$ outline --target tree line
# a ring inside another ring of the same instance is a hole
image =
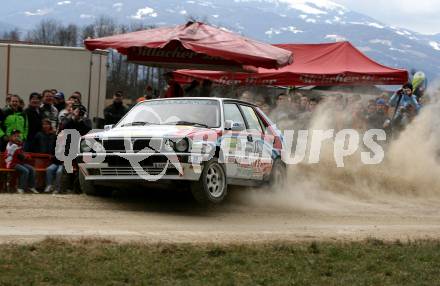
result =
[[[59,21],[52,19],[45,19],[39,22],[33,29],[23,33],[17,28],[3,33],[2,39],[15,42],[20,41],[35,44],[77,47],[83,47],[84,40],[88,38],[96,38],[154,28],[154,26],[146,25],[142,23],[120,24],[113,18],[106,16],[99,16],[93,23],[83,26],[79,26],[75,24],[64,24]],[[107,91],[107,97],[111,97],[116,91],[121,90],[129,98],[136,98],[143,95],[146,86],[149,85],[158,93],[164,88],[165,84],[162,75],[166,70],[159,68],[148,67],[127,62],[126,56],[120,54],[115,51],[110,51],[108,58]]]

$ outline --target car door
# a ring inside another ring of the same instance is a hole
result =
[[[247,167],[251,170],[247,179],[262,180],[266,172],[266,168],[270,168],[271,162],[269,152],[270,146],[265,142],[264,131],[263,127],[261,120],[258,115],[255,111],[253,106],[242,104],[240,104],[240,108],[245,119],[247,128],[246,135],[249,145],[252,149],[247,153],[248,165]]]
[[[224,121],[233,121],[234,123],[238,123],[243,126],[243,130],[225,130],[221,139],[221,154],[220,158],[225,165],[228,178],[246,179],[252,178],[251,169],[247,163],[247,158],[246,153],[248,153],[254,148],[253,143],[248,140],[246,120],[244,119],[242,111],[236,103],[224,103]]]

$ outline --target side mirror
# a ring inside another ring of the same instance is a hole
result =
[[[241,131],[245,130],[245,125],[239,122],[235,122],[231,120],[226,120],[225,123],[225,130],[237,131]]]
[[[114,127],[113,123],[112,125],[105,125],[104,127],[104,131],[108,131],[112,129]]]

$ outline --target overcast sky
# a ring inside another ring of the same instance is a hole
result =
[[[440,0],[357,0],[333,0],[336,2],[344,5],[349,9],[366,14],[386,24],[407,28],[420,33],[440,33]]]

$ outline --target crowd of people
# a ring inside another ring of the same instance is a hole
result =
[[[35,169],[29,164],[30,159],[29,153],[47,154],[51,159],[51,163],[46,171],[46,186],[43,192],[48,193],[52,192],[57,193],[61,192],[61,177],[63,173],[63,164],[55,158],[55,150],[57,134],[65,129],[77,129],[83,136],[91,130],[91,122],[88,118],[86,109],[81,103],[81,92],[75,92],[66,99],[64,94],[54,89],[46,89],[42,93],[34,92],[30,94],[27,108],[19,95],[11,94],[6,97],[6,107],[0,110],[0,150],[3,154],[3,158],[6,168],[17,170],[19,179],[17,186],[17,193],[23,193],[28,190],[34,193],[39,193],[35,186]]]
[[[327,120],[329,126],[337,130],[346,129],[352,129],[363,131],[374,129],[383,129],[387,134],[387,138],[396,137],[414,118],[418,113],[422,105],[424,98],[416,96],[413,92],[413,84],[407,83],[399,90],[393,94],[385,92],[379,96],[375,96],[366,97],[359,94],[341,95],[341,94],[323,96],[315,95],[305,95],[298,91],[281,93],[276,97],[276,101],[272,104],[270,98],[265,96],[252,94],[251,92],[244,92],[239,99],[256,104],[277,126],[280,130],[306,130],[310,129],[314,119],[319,112],[324,111],[328,111],[332,114]]]
[[[54,157],[57,134],[65,129],[75,129],[82,135],[87,134],[92,128],[91,121],[88,117],[87,110],[81,103],[81,92],[75,92],[66,99],[63,93],[53,89],[44,91],[40,94],[36,92],[30,94],[27,108],[19,95],[8,95],[5,108],[0,110],[0,150],[4,155],[4,161],[7,168],[16,170],[19,175],[17,193],[23,193],[27,190],[34,193],[40,192],[35,188],[35,170],[29,163],[28,153],[36,153],[50,155],[51,163],[46,171],[46,185],[44,189],[45,193],[61,193],[61,178],[64,172],[63,164]],[[354,94],[347,96],[338,95],[326,96],[307,96],[297,91],[281,93],[275,98],[246,91],[242,93],[239,99],[256,104],[282,130],[303,130],[311,128],[311,123],[322,105],[334,111],[332,121],[335,129],[355,129],[363,131],[370,129],[383,129],[391,137],[395,136],[411,122],[421,108],[422,94],[416,95],[412,84],[408,83],[392,95],[385,93],[377,97],[368,99],[358,94]],[[201,84],[194,82],[184,89],[169,78],[169,86],[162,96],[166,98],[187,96],[194,97],[210,97],[215,96],[212,87],[212,82],[206,81]],[[123,92],[117,91],[113,96],[113,102],[104,109],[104,125],[116,124],[131,108],[123,104]],[[135,103],[151,99],[155,97],[151,87],[147,85],[144,95],[137,99]]]

